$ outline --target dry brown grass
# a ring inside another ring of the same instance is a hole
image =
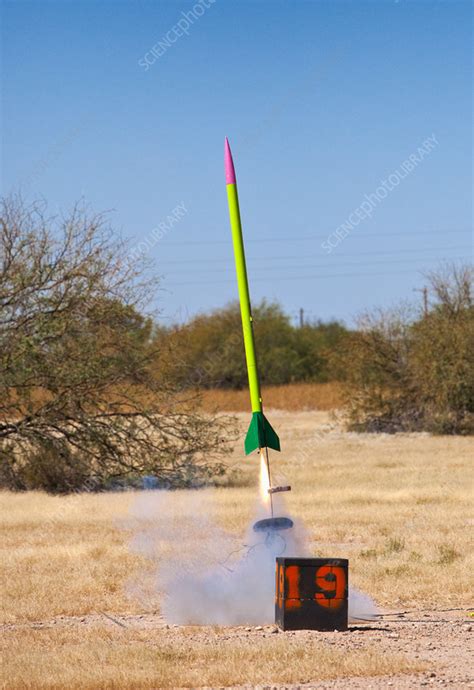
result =
[[[186,638],[186,628],[176,644],[169,645],[165,630],[121,632],[119,626],[92,625],[83,630],[55,629],[55,618],[61,615],[80,617],[100,612],[137,614],[154,609],[159,601],[143,605],[126,595],[128,582],[147,568],[147,562],[129,550],[130,533],[120,527],[136,499],[136,493],[84,495],[54,497],[35,492],[17,495],[5,492],[0,495],[2,521],[3,619],[15,627],[6,630],[6,688],[144,688],[267,682],[276,678],[280,683],[348,674],[371,675],[409,668],[405,661],[363,648],[343,657],[335,650],[315,648],[315,654],[304,654],[309,645],[294,641],[294,656],[289,659],[289,637],[228,644],[223,634],[212,647],[205,640],[215,634],[208,628],[199,639]],[[287,499],[291,514],[303,520],[309,531],[314,555],[350,557],[351,582],[374,597],[379,605],[397,608],[411,606],[469,606],[473,560],[470,538],[472,526],[472,439],[457,437],[431,437],[425,434],[383,435],[355,435],[341,432],[326,413],[310,412],[291,413],[274,411],[269,417],[282,439],[282,455],[273,454],[273,470],[289,480],[293,488]],[[254,457],[244,459],[240,441],[232,459],[245,469],[241,487],[204,490],[209,510],[215,521],[239,537],[254,514],[257,465]],[[192,519],[188,491],[177,491],[172,495],[183,524]],[[200,548],[199,542],[187,543],[184,536],[181,548]],[[33,630],[31,621],[49,622],[40,630]],[[247,425],[249,414],[240,414],[242,429]]]
[[[421,669],[423,664],[408,663],[401,655],[380,653],[365,645],[360,650],[348,652],[336,649],[314,639],[290,637],[259,640],[226,638],[218,628],[202,630],[207,636],[201,635],[197,638],[184,629],[171,641],[166,630],[120,630],[113,626],[98,625],[85,628],[29,630],[6,634],[4,644],[8,650],[4,671],[8,681],[8,688],[56,688],[60,689],[111,688],[174,688],[223,687],[231,685],[268,684],[271,679],[278,679],[279,684],[289,683],[302,678],[330,678],[348,676],[373,676]]]
[[[266,409],[275,409],[291,411],[318,410],[323,411],[333,410],[340,407],[342,402],[341,387],[336,383],[301,383],[286,385],[265,387],[262,391],[262,396]],[[249,411],[249,390],[234,390],[215,389],[202,391],[204,409],[211,411],[232,412]]]

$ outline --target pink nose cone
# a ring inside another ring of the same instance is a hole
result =
[[[229,144],[227,137],[225,139],[225,153],[224,157],[225,163],[225,170],[226,184],[236,184],[236,179],[233,161],[231,152]]]

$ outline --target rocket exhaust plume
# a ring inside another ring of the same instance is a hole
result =
[[[259,484],[259,492],[262,505],[267,508],[271,508],[273,517],[272,499],[270,493],[270,476],[269,467],[263,449],[260,449],[260,461]]]
[[[264,532],[268,533],[266,542],[267,544],[271,541],[273,532],[289,529],[293,526],[293,521],[286,517],[274,517],[273,494],[291,490],[290,486],[271,487],[271,479],[268,454],[267,449],[261,449],[260,454],[259,489],[259,494],[262,507],[270,513],[270,517],[258,520],[253,526],[254,532]]]
[[[307,540],[303,526],[283,531],[253,531],[253,519],[243,534],[238,537],[219,526],[212,517],[214,496],[218,497],[218,489],[188,490],[181,492],[160,490],[141,493],[133,507],[133,531],[132,550],[147,557],[153,570],[143,573],[138,581],[130,585],[130,594],[141,599],[147,608],[159,608],[167,623],[197,625],[235,625],[272,623],[274,619],[275,575],[275,558],[282,555],[295,556],[309,553],[306,544]],[[255,510],[256,517],[269,512],[259,497]],[[292,522],[288,518],[273,518]]]
[[[260,521],[249,525],[245,533],[238,537],[219,526],[212,516],[214,495],[218,497],[219,490],[212,489],[188,490],[182,492],[161,490],[141,493],[132,508],[132,551],[146,557],[150,565],[150,571],[142,571],[138,579],[129,584],[129,595],[139,599],[147,610],[160,610],[167,623],[185,625],[260,625],[274,622],[275,560],[277,556],[311,557],[314,547],[304,526],[300,521],[286,517],[274,517],[273,522],[281,523],[278,529],[255,530]],[[349,594],[349,617],[353,620],[375,620],[377,611],[374,601],[351,586]],[[259,500],[256,509],[257,517],[268,511]],[[284,496],[278,496],[279,503],[284,500]]]

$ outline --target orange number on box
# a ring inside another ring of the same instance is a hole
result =
[[[326,565],[319,568],[316,572],[316,582],[317,590],[315,594],[316,601],[322,606],[329,608],[338,608],[342,603],[344,596],[346,585],[346,576],[343,567]]]
[[[299,585],[300,571],[299,566],[293,565],[286,567],[285,572],[288,588],[287,595],[285,598],[285,608],[297,608],[301,607],[301,603],[299,591]]]
[[[277,574],[278,604],[281,609],[283,607],[284,585],[284,569],[282,565],[280,565]]]

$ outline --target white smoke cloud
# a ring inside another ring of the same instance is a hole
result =
[[[301,523],[293,517],[294,527],[268,537],[263,533],[254,532],[252,526],[256,520],[269,515],[261,506],[256,511],[256,516],[241,539],[219,527],[209,516],[209,490],[189,490],[184,511],[182,500],[176,501],[174,492],[161,491],[143,492],[133,507],[134,527],[133,550],[145,556],[154,563],[153,588],[161,594],[161,611],[166,621],[173,624],[261,625],[274,622],[275,560],[277,556],[300,557],[311,557],[308,534]],[[349,614],[351,618],[372,619],[378,611],[370,597],[351,588],[349,596]],[[275,515],[287,515],[281,495],[275,495]],[[132,590],[135,594],[143,592],[142,583],[134,583]]]

